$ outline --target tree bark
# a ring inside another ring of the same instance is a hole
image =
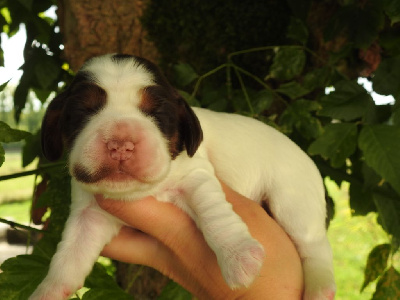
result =
[[[146,4],[146,0],[106,0],[102,1],[90,0],[59,0],[58,9],[57,14],[58,14],[60,30],[63,36],[64,52],[65,59],[69,63],[72,70],[77,71],[86,60],[94,56],[109,53],[118,53],[131,54],[141,56],[153,61],[157,60],[157,52],[153,44],[146,39],[146,33],[139,22]]]

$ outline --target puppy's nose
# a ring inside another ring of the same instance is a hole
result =
[[[118,160],[123,161],[128,160],[132,157],[134,148],[134,143],[130,141],[124,141],[112,140],[107,143],[107,147],[110,152],[110,157],[115,160]]]

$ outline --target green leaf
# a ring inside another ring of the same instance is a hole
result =
[[[399,86],[400,78],[400,55],[394,57],[390,57],[383,60],[376,71],[372,80],[373,86],[373,90],[378,93],[382,95],[397,95],[400,91],[400,84]]]
[[[309,34],[307,28],[301,19],[297,18],[291,17],[287,32],[287,37],[299,42],[304,45],[307,42]]]
[[[162,292],[158,298],[156,299],[161,300],[190,300],[193,298],[191,294],[182,287],[173,281],[171,280],[164,288]]]
[[[330,67],[323,67],[321,68],[314,69],[307,73],[304,77],[303,84],[304,88],[305,88],[311,91],[317,88],[325,88],[327,85],[329,81],[332,74],[332,71]]]
[[[381,224],[385,230],[387,232],[392,235],[398,239],[400,238],[400,197],[394,194],[388,195],[381,193],[374,193],[373,195],[374,201],[378,209]]]
[[[173,66],[174,78],[176,82],[177,86],[184,87],[188,85],[192,82],[199,77],[199,76],[189,64],[181,63],[179,63]]]
[[[0,92],[2,92],[10,81],[11,79],[7,81],[0,85]]]
[[[258,92],[252,97],[252,103],[254,111],[257,115],[262,113],[269,108],[272,103],[274,102],[275,98],[274,94],[271,91],[267,90],[262,90]]]
[[[116,289],[121,291],[120,287],[118,285],[115,281],[107,272],[104,266],[97,262],[94,265],[92,270],[88,277],[86,278],[85,283],[85,287],[92,288],[101,288],[111,290]]]
[[[200,107],[201,106],[199,102],[196,98],[191,96],[192,95],[186,92],[181,90],[177,90],[179,94],[183,97],[190,106]]]
[[[395,126],[383,125],[370,125],[364,127],[361,131],[358,142],[360,148],[363,152],[366,163],[376,171],[383,178],[390,183],[393,188],[400,194],[400,128]]]
[[[281,80],[290,80],[299,75],[302,71],[304,67],[306,60],[306,56],[303,50],[299,48],[287,47],[282,47],[277,53],[274,58],[274,60],[270,70],[270,77]]]
[[[115,289],[95,288],[88,290],[84,295],[83,294],[82,300],[90,300],[109,299],[128,300],[132,300],[132,296],[124,292],[120,289],[119,290]]]
[[[372,282],[376,280],[385,270],[387,268],[387,264],[391,249],[391,244],[382,244],[376,246],[370,253],[367,260],[367,264],[364,273],[364,282],[361,289],[361,292]]]
[[[32,9],[33,0],[16,0],[19,2],[28,10],[31,11]]]
[[[1,143],[0,144],[0,167],[2,166],[5,160],[5,151]]]
[[[40,156],[41,154],[41,144],[40,131],[37,132],[37,133],[26,138],[26,141],[23,147],[22,152],[22,166],[25,167],[31,163],[35,158]]]
[[[19,255],[19,256],[6,260],[1,266],[2,273],[0,273],[0,299],[17,300],[26,300],[42,280],[47,273],[49,260],[43,257],[34,255]]]
[[[376,290],[373,296],[372,300],[398,300],[400,293],[400,275],[398,271],[392,266],[386,271],[377,283]]]
[[[40,86],[44,89],[48,89],[55,81],[58,77],[61,71],[61,69],[53,57],[46,55],[37,55],[40,60],[39,62],[35,64],[34,71],[35,75]]]
[[[319,120],[313,116],[312,116],[311,112],[315,111],[319,108],[319,104],[315,101],[311,101],[303,99],[299,99],[290,105],[282,114],[280,118],[280,124],[284,127],[286,127],[285,131],[291,132],[294,127],[305,137],[310,139],[318,137],[322,132],[322,127]]]
[[[20,116],[22,111],[25,106],[27,99],[29,91],[29,83],[26,79],[26,75],[25,77],[26,72],[24,72],[16,89],[14,93],[14,116],[16,121],[19,122]]]
[[[47,102],[46,101],[49,97],[52,92],[50,90],[46,90],[42,89],[33,88],[33,90],[37,98],[43,103]]]
[[[385,13],[389,16],[392,25],[400,21],[400,2],[397,0],[383,0]]]
[[[330,159],[332,166],[337,168],[342,166],[345,162],[348,157],[355,151],[357,144],[356,145],[357,131],[357,125],[352,123],[334,123],[326,126],[322,135],[312,143],[308,149],[309,154],[314,155],[318,154],[326,159]]]
[[[124,299],[128,300],[133,298],[120,288],[113,278],[107,272],[103,265],[96,263],[88,277],[86,278],[84,286],[91,289],[83,295],[83,300],[100,299]]]
[[[335,90],[321,99],[322,110],[318,114],[340,120],[349,121],[363,117],[367,114],[374,102],[370,94],[360,85],[353,81],[342,80],[335,85]]]
[[[311,91],[305,88],[297,82],[296,81],[292,81],[287,83],[281,84],[277,90],[278,92],[288,96],[288,97],[292,99],[296,99],[301,97],[309,93]]]
[[[28,132],[11,128],[9,125],[1,121],[0,122],[0,142],[6,143],[17,142],[22,140],[32,135]]]

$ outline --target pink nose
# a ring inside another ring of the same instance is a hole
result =
[[[129,141],[124,141],[112,140],[107,143],[107,147],[110,152],[110,157],[115,160],[126,161],[124,160],[129,160],[132,156],[134,148],[134,144],[133,143]]]

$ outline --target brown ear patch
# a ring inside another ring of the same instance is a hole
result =
[[[42,125],[41,136],[42,150],[46,158],[51,161],[57,160],[62,156],[64,146],[70,148],[79,132],[92,115],[96,113],[105,105],[107,95],[104,90],[93,82],[92,74],[85,72],[78,72],[69,88],[54,98],[50,103],[43,119]]]
[[[153,119],[157,125],[159,129],[168,140],[169,142],[169,150],[172,158],[174,158],[184,149],[179,135],[179,117],[177,105],[171,98],[171,96],[166,89],[158,85],[152,85],[154,86],[149,86],[143,89],[141,93],[141,101],[138,108],[145,114]]]
[[[73,143],[78,135],[90,118],[92,116],[98,112],[106,105],[107,95],[106,91],[97,85],[91,82],[79,82],[71,87],[70,93],[66,102],[61,121],[63,132],[66,142],[68,148],[72,147]]]
[[[66,92],[63,92],[53,99],[51,103],[49,104],[42,122],[41,133],[41,141],[42,151],[46,159],[50,161],[55,161],[62,157],[63,151],[63,145],[61,128],[60,119],[64,106],[66,98]]]
[[[156,122],[160,130],[169,141],[169,148],[172,159],[185,149],[189,156],[193,156],[197,150],[203,138],[203,134],[201,128],[198,118],[188,104],[175,91],[172,95],[170,87],[165,88],[159,85],[147,86],[142,90],[141,101],[138,108],[147,115],[153,118]]]

